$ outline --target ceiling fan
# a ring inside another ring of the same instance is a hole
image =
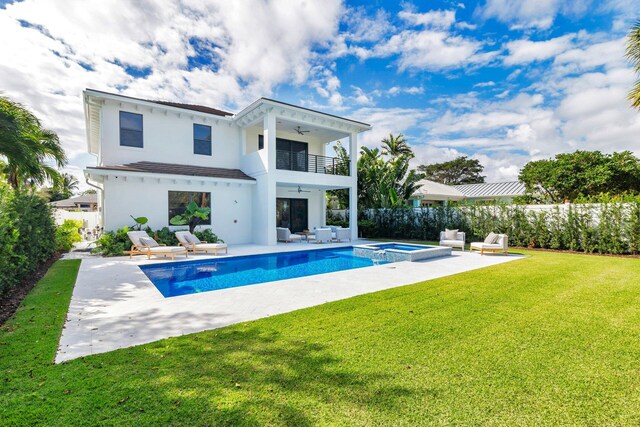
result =
[[[298,185],[297,190],[289,190],[289,192],[297,192],[298,194],[303,193],[309,193],[312,191],[308,190],[302,190],[300,185],[299,187]]]
[[[308,130],[302,130],[300,126],[298,126],[293,129],[300,135],[304,135],[306,133],[311,132]]]

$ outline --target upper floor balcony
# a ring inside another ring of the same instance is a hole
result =
[[[350,176],[350,161],[337,158],[314,154],[310,154],[306,151],[297,151],[278,149],[276,151],[276,169],[303,172],[325,174],[333,175]]]

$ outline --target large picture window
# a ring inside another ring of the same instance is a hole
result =
[[[142,114],[131,113],[131,112],[120,111],[119,117],[120,121],[120,145],[123,146],[143,148],[143,118]]]
[[[193,124],[194,146],[194,154],[207,155],[211,156],[212,152],[212,137],[211,126],[209,126],[198,124]]]
[[[211,208],[211,193],[207,192],[197,192],[175,191],[168,191],[168,221],[175,216],[182,214],[185,212],[187,205],[193,201],[201,207],[206,207]],[[199,224],[206,225],[211,225],[211,214],[207,220],[202,220]]]

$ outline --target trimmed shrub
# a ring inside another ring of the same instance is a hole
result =
[[[73,248],[73,243],[82,241],[82,237],[78,231],[82,226],[83,224],[81,220],[74,220],[66,219],[63,224],[57,227],[56,232],[56,244],[57,250],[67,252]]]

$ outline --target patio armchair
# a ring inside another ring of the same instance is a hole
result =
[[[202,251],[206,253],[211,252],[215,253],[213,254],[218,256],[218,252],[224,250],[226,255],[228,252],[227,244],[223,243],[208,243],[208,242],[199,240],[197,237],[188,231],[179,231],[175,233],[176,237],[178,240],[180,245],[184,247],[189,251],[194,253],[198,251]]]
[[[484,242],[475,242],[471,243],[470,250],[473,251],[474,249],[479,251],[482,256],[486,252],[502,252],[506,255],[508,255],[508,236],[505,234],[500,234],[490,233],[487,237]]]
[[[335,239],[338,243],[344,240],[348,240],[351,241],[351,235],[350,228],[337,228],[335,232]]]
[[[465,232],[461,232],[457,230],[448,230],[440,232],[440,238],[439,245],[453,248],[458,247],[463,251],[465,247],[465,241],[466,237]]]
[[[188,257],[188,252],[186,248],[179,246],[165,246],[167,245],[157,243],[154,239],[149,236],[146,231],[130,231],[126,233],[132,243],[129,253],[131,259],[133,255],[147,255],[148,259],[150,259],[151,255],[155,255],[167,257],[171,257],[172,260],[175,260],[175,255],[185,255],[185,258]]]
[[[277,241],[281,241],[286,243],[297,242],[301,242],[302,240],[302,235],[292,234],[289,228],[280,227],[276,227],[277,235]]]
[[[314,239],[316,243],[327,243],[331,242],[332,238],[332,232],[330,228],[315,228],[314,232],[315,234],[315,239]]]

